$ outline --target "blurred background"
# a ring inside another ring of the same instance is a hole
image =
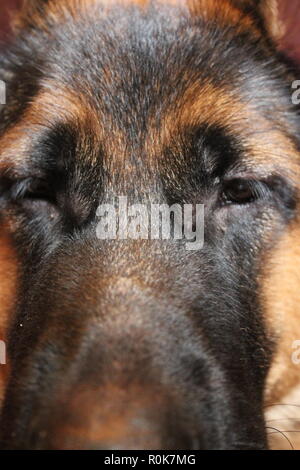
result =
[[[280,6],[280,12],[283,19],[286,24],[286,29],[287,33],[282,42],[282,48],[294,59],[300,64],[300,0],[279,0]],[[0,0],[0,39],[6,38],[9,31],[9,17],[10,11],[20,7],[22,0]]]

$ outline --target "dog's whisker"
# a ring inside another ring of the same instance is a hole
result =
[[[270,429],[274,432],[267,432],[267,435],[275,434],[279,434],[282,435],[289,444],[292,450],[295,450],[293,445],[290,439],[284,434],[288,431],[282,431],[273,427],[269,427],[269,426],[265,428],[268,429]]]
[[[300,404],[296,404],[284,403],[273,403],[275,404],[265,405],[264,408],[269,408],[277,406],[288,406],[300,408]]]
[[[285,430],[283,431],[279,431],[282,433],[300,433],[300,430],[296,431],[298,430]],[[269,435],[274,434],[278,434],[278,431],[276,431],[267,433]]]
[[[276,422],[281,421],[292,421],[299,422],[300,424],[300,419],[298,418],[291,418],[285,417],[287,418],[282,418],[267,420],[266,423]]]

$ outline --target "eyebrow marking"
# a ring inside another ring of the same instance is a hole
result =
[[[48,81],[29,106],[22,117],[21,121],[7,131],[0,140],[1,144],[0,157],[0,170],[8,167],[12,168],[25,163],[30,160],[30,150],[33,145],[35,135],[46,130],[52,130],[59,122],[64,123],[72,122],[78,127],[78,131],[88,129],[91,136],[95,137],[102,135],[102,129],[100,125],[99,118],[95,111],[92,107],[88,105],[88,100],[84,103],[70,90],[64,87],[59,88],[55,83]]]
[[[140,144],[140,148],[150,165],[163,156],[163,149],[174,144],[185,129],[207,126],[208,129],[213,127],[226,128],[229,134],[238,136],[243,145],[244,153],[243,163],[251,168],[255,167],[257,172],[261,172],[262,176],[275,170],[282,172],[298,186],[300,178],[299,154],[292,140],[286,135],[287,131],[282,124],[276,125],[261,115],[253,103],[248,103],[239,96],[239,90],[231,89],[227,86],[216,86],[210,82],[202,83],[198,81],[173,100],[162,105],[159,124],[157,120],[157,113],[153,113],[153,109],[148,112],[146,132]],[[123,171],[131,171],[130,156],[134,144],[125,130],[113,120],[113,115],[106,115],[101,109],[101,100],[92,96],[88,88],[84,94],[49,80],[43,82],[43,87],[25,112],[20,122],[6,132],[1,140],[0,169],[16,169],[30,161],[30,151],[33,146],[35,136],[46,130],[52,130],[59,122],[72,125],[78,136],[78,143],[86,146],[89,164],[95,163],[99,157],[98,149],[103,147],[104,161],[107,171],[122,167]]]

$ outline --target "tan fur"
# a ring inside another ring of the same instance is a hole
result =
[[[284,431],[288,430],[286,426],[282,426],[277,419],[282,419],[283,410],[293,409],[271,405],[276,403],[293,401],[300,408],[300,366],[292,363],[292,343],[300,338],[300,220],[296,220],[286,233],[280,235],[264,260],[260,276],[261,298],[265,313],[265,320],[277,346],[275,357],[269,374],[266,391],[267,420],[274,420],[274,427]],[[249,156],[246,160],[250,171],[254,166],[256,173],[269,174],[273,171],[287,176],[297,186],[300,180],[299,155],[291,140],[286,137],[287,129],[274,128],[267,120],[262,118],[230,89],[217,89],[208,83],[201,84],[201,88],[189,90],[182,97],[180,122],[175,120],[171,110],[166,110],[163,135],[153,135],[155,126],[149,123],[149,135],[145,145],[151,155],[158,155],[162,144],[167,145],[180,128],[207,123],[224,125],[244,136]],[[49,127],[59,120],[66,122],[72,120],[85,125],[93,131],[99,144],[106,133],[92,104],[87,107],[85,98],[77,95],[71,91],[48,81],[17,125],[11,128],[1,140],[0,169],[8,166],[16,168],[30,156],[31,133],[38,127]],[[7,325],[15,298],[17,269],[16,257],[7,228],[2,228],[0,235],[0,339],[5,339]],[[216,20],[226,25],[235,24],[238,30],[251,29],[255,35],[260,33],[252,17],[233,7],[230,0],[192,0],[165,0],[164,3],[186,6],[196,15],[200,15],[208,20]],[[93,8],[103,8],[103,15],[113,2],[108,0],[53,0],[47,8],[47,26],[44,17],[34,6],[26,8],[16,21],[16,27],[20,28],[33,22],[43,28],[48,28],[48,22],[62,21],[70,14],[75,16]],[[282,35],[282,28],[278,19],[277,2],[264,2],[260,4],[267,29],[276,40]],[[119,130],[114,129],[114,147],[106,150],[120,156],[126,146],[125,137]],[[271,434],[270,439],[271,446],[275,448],[289,445],[281,435]],[[0,401],[3,394],[8,367],[0,366]],[[122,0],[122,4],[147,6],[148,0]],[[300,448],[300,441],[294,435],[290,438],[295,448]],[[114,437],[108,426],[106,439]],[[300,430],[298,419],[294,421],[295,429]],[[74,5],[73,9],[67,11],[64,5]],[[119,426],[115,420],[113,426]]]
[[[22,118],[19,123],[9,129],[1,140],[0,161],[0,169],[7,168],[16,169],[30,158],[30,154],[32,138],[39,130],[49,128],[58,123],[67,123],[71,121],[81,127],[87,127],[90,131],[90,135],[98,136],[102,133],[102,129],[99,125],[97,116],[86,100],[84,106],[79,98],[69,90],[64,87],[55,86],[52,82],[48,81],[29,107]]]
[[[238,8],[234,7],[231,0],[222,0],[222,2],[215,0],[208,1],[206,0],[188,0],[189,9],[191,10],[193,14],[203,17],[207,21],[218,21],[222,26],[236,25],[236,32],[247,29],[251,29],[256,34],[261,34],[257,28],[253,19],[250,15],[246,15]]]
[[[3,222],[0,226],[0,340],[6,342],[7,336],[7,330],[15,303],[17,284],[17,258],[11,239],[8,227]],[[0,403],[2,401],[9,371],[9,362],[5,365],[0,365]]]
[[[299,244],[300,236],[299,220],[281,238],[268,257],[264,271],[262,283],[262,297],[265,308],[266,321],[277,345],[275,357],[269,375],[266,390],[266,407],[275,403],[286,402],[285,398],[295,387],[300,386],[300,365],[294,364],[292,360],[292,355],[294,351],[292,347],[295,340],[300,340],[300,248]],[[300,393],[295,398],[294,405],[300,405]]]
[[[99,14],[99,9],[103,16],[113,6],[119,5],[131,7],[135,5],[145,9],[150,5],[150,0],[52,0],[44,7],[42,1],[25,0],[23,6],[21,13],[15,18],[14,23],[15,29],[19,30],[27,26],[34,24],[41,29],[48,30],[51,24],[67,21],[70,16],[75,18],[87,14]],[[254,17],[250,14],[246,14],[230,0],[156,0],[157,4],[182,7],[190,11],[194,15],[202,16],[206,21],[216,21],[225,26],[235,25],[237,32],[247,29],[252,31],[255,35],[261,35],[261,32],[256,23]],[[278,0],[261,0],[260,8],[260,12],[265,21],[266,28],[272,37],[279,39],[283,34],[282,24],[279,20],[278,9]],[[242,6],[248,3],[252,4],[252,0],[240,1]],[[45,16],[44,8],[46,9],[47,13]]]
[[[285,32],[285,28],[283,23],[280,19],[279,2],[278,0],[262,0],[260,10],[265,22],[266,27],[269,34],[276,42],[280,42],[281,38],[283,37]]]
[[[267,430],[270,448],[276,450],[300,450],[300,384],[291,390],[283,399],[279,401],[272,406],[266,406],[266,412],[265,414]]]

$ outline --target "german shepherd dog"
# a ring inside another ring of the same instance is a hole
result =
[[[292,359],[300,334],[300,218],[300,124],[297,106],[292,103],[293,68],[278,50],[282,28],[275,1],[259,0],[27,0],[14,20],[15,38],[1,54],[0,79],[6,84],[7,102],[1,108],[0,135],[0,326],[0,338],[7,346],[7,364],[1,366],[1,415],[0,438],[2,449],[264,449],[288,445],[297,447],[296,434],[284,434],[296,428],[300,386],[300,365]],[[99,239],[96,235],[98,205],[112,203],[121,194],[133,203],[205,205],[203,249],[189,251],[180,240]],[[276,421],[289,410],[294,421]],[[281,416],[271,416],[272,404]]]

